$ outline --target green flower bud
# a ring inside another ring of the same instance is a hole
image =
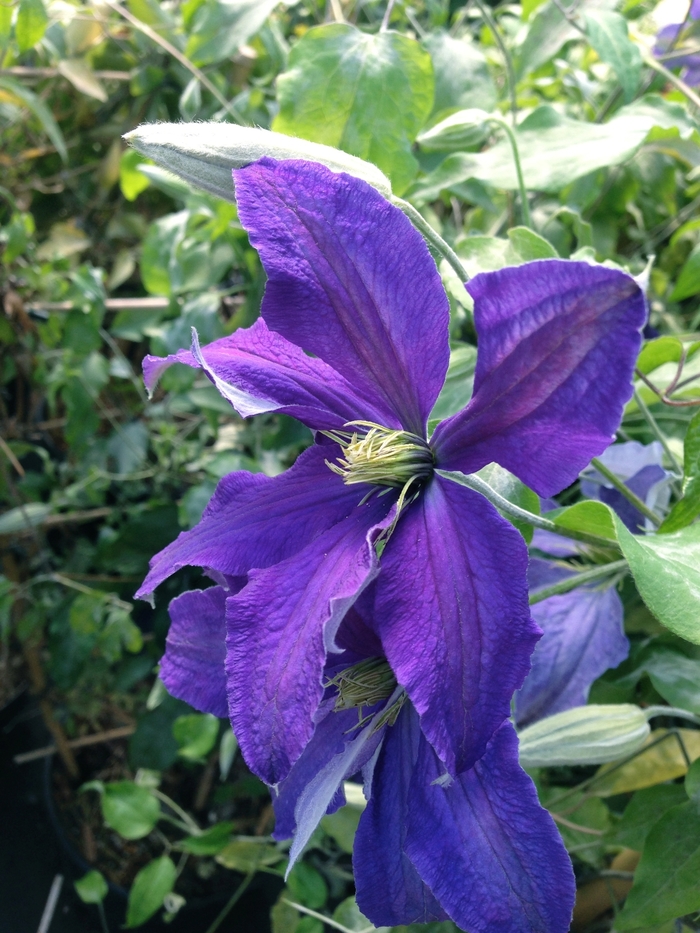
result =
[[[337,172],[345,172],[360,178],[372,185],[386,197],[391,198],[391,184],[387,177],[373,164],[331,147],[259,128],[244,127],[231,123],[173,123],[143,124],[123,137],[137,151],[191,184],[225,200],[235,201],[231,171],[249,164],[264,156],[280,160],[300,159],[318,162]]]
[[[646,712],[631,704],[599,705],[594,704],[568,710],[546,718],[520,731],[520,762],[523,767],[544,767],[562,765],[586,765],[610,762],[634,753],[643,745],[650,733]]]

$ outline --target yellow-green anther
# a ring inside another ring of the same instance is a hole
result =
[[[383,658],[371,658],[354,665],[342,671],[329,681],[326,686],[335,686],[338,691],[335,707],[336,710],[366,707],[370,707],[381,701],[390,697],[396,687],[396,680],[388,663]]]
[[[367,428],[366,433],[352,432],[326,432],[329,437],[341,446],[344,455],[335,462],[325,461],[330,469],[342,478],[346,484],[365,484],[402,489],[421,482],[432,474],[434,466],[433,454],[428,444],[423,438],[406,431],[389,429],[373,423],[357,421],[347,425]]]

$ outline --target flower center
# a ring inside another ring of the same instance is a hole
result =
[[[387,700],[397,691],[397,681],[386,659],[375,657],[360,662],[342,671],[326,683],[326,687],[334,687],[338,690],[334,711],[357,708],[359,713],[358,727],[363,726],[374,717],[372,713],[363,717],[362,709],[372,707],[383,700]],[[384,725],[393,725],[406,699],[406,693],[401,691],[400,695],[384,710],[376,724],[377,729]]]
[[[361,428],[368,428],[367,432],[324,432],[333,440],[340,445],[344,455],[334,463],[326,461],[327,465],[349,485],[362,483],[379,486],[400,488],[407,491],[408,486],[419,484],[429,478],[433,471],[434,461],[432,450],[424,439],[409,432],[389,429],[370,422],[349,422],[347,426],[356,425]]]

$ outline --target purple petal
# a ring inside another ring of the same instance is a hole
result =
[[[239,215],[261,257],[268,279],[261,312],[270,328],[326,362],[344,377],[383,414],[376,421],[388,427],[400,426],[421,435],[445,378],[449,357],[448,334],[449,308],[440,277],[423,239],[400,211],[364,182],[314,163],[263,159],[234,173]]]
[[[494,460],[543,496],[551,496],[574,481],[583,467],[610,444],[632,389],[632,375],[640,344],[640,329],[647,318],[643,293],[632,277],[614,269],[563,260],[543,260],[476,276],[467,287],[475,302],[475,324],[480,341],[472,400],[464,410],[437,426],[432,443],[440,468],[472,473]]]
[[[532,656],[532,668],[516,698],[516,717],[518,725],[522,727],[542,718],[586,703],[591,683],[607,670],[620,664],[629,654],[629,643],[623,632],[623,606],[613,585],[604,589],[581,587],[568,593],[551,597],[533,606],[533,614],[544,633]]]
[[[381,528],[389,524],[393,514],[391,497],[373,497],[292,557],[265,570],[252,570],[247,587],[227,601],[227,660],[228,694],[233,728],[249,767],[270,785],[283,780],[313,734],[313,718],[323,694],[322,679],[325,656],[346,611],[379,570],[373,543]]]
[[[522,536],[482,495],[436,476],[418,500],[401,518],[382,556],[382,572],[377,581],[372,618],[391,666],[420,715],[422,729],[451,774],[467,769],[482,755],[492,735],[509,714],[512,692],[521,685],[530,667],[529,659],[540,632],[530,617],[526,584],[527,550]]]
[[[183,350],[164,358],[146,356],[143,366],[146,385],[150,392],[163,371],[176,361],[202,370],[241,416],[246,417],[265,412],[278,411],[296,418],[313,429],[338,429],[349,421],[361,419],[375,421],[382,416],[382,412],[360,396],[348,381],[320,359],[307,356],[301,349],[267,327],[261,318],[250,329],[237,331],[200,349],[195,332],[191,351]]]
[[[171,623],[166,642],[166,650],[161,662],[160,677],[170,694],[190,704],[193,708],[223,718],[228,718],[228,706],[226,692],[225,661],[226,652],[225,601],[232,594],[222,587],[217,586],[204,590],[189,591],[172,600],[169,606]]]
[[[410,706],[404,706],[395,725],[387,731],[373,774],[370,800],[360,820],[354,843],[353,860],[357,903],[363,914],[377,926],[389,926],[445,920],[447,916],[427,886],[423,882],[405,852],[406,822],[409,805],[408,795],[420,740],[418,717]]]
[[[229,575],[245,575],[253,567],[266,567],[285,559],[303,548],[319,534],[351,513],[366,492],[365,488],[347,486],[326,466],[329,446],[315,445],[301,454],[292,468],[275,478],[243,472],[232,473],[221,480],[198,525],[184,533],[151,560],[149,573],[136,596],[144,599],[165,579],[184,566],[198,566]]]
[[[519,766],[517,740],[512,725],[506,721],[493,738],[483,758],[449,785],[441,786],[442,767],[428,741],[422,739],[410,789],[406,850],[417,870],[451,918],[462,929],[475,933],[565,933],[569,930],[575,894],[574,878],[570,861],[559,834],[549,814],[539,804],[533,783]]]

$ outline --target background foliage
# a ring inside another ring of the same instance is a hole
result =
[[[167,601],[197,579],[189,568],[164,585],[155,608],[131,600],[151,555],[197,521],[219,478],[237,468],[279,474],[312,439],[306,429],[280,415],[241,421],[199,373],[178,366],[167,372],[154,399],[146,399],[139,368],[145,353],[164,355],[187,345],[194,325],[203,343],[253,323],[265,281],[233,205],[196,191],[126,148],[120,136],[142,122],[224,120],[265,127],[338,147],[375,163],[455,250],[469,274],[556,255],[617,264],[648,279],[650,325],[620,437],[665,444],[665,467],[676,472],[673,504],[658,534],[637,539],[591,503],[556,521],[616,540],[633,573],[621,583],[631,658],[595,684],[590,698],[599,703],[668,704],[700,716],[700,531],[700,418],[691,405],[699,398],[700,148],[698,106],[685,62],[659,65],[651,50],[659,27],[678,22],[677,47],[700,46],[700,30],[683,2],[584,0],[567,9],[556,0],[483,5],[481,0],[424,0],[386,5],[372,0],[162,0],[92,0],[0,0],[0,296],[1,517],[0,629],[5,700],[29,681],[76,788],[82,782],[95,827],[106,825],[130,843],[128,868],[97,864],[76,886],[83,901],[101,906],[109,881],[131,885],[125,923],[135,928],[159,911],[175,915],[195,883],[221,873],[230,892],[260,872],[283,875],[286,847],[270,840],[271,817],[264,787],[246,771],[227,726],[167,696],[155,677],[168,626]],[[698,930],[700,845],[698,733],[669,713],[656,722],[658,743],[608,774],[574,766],[534,771],[543,802],[556,812],[581,885],[574,929],[674,931],[677,918]],[[356,801],[323,822],[272,911],[274,933],[322,933],[325,915],[341,930],[371,929],[354,904],[349,855],[362,801]],[[469,398],[475,355],[470,301],[448,263],[440,265],[451,302],[453,349],[450,375],[433,418],[458,410]],[[91,771],[69,742],[116,728],[128,732]],[[503,121],[514,130],[529,202],[530,224]],[[502,481],[501,493],[532,509],[532,493]],[[558,504],[569,507],[580,498],[577,485]],[[501,117],[487,123],[474,109]]]

